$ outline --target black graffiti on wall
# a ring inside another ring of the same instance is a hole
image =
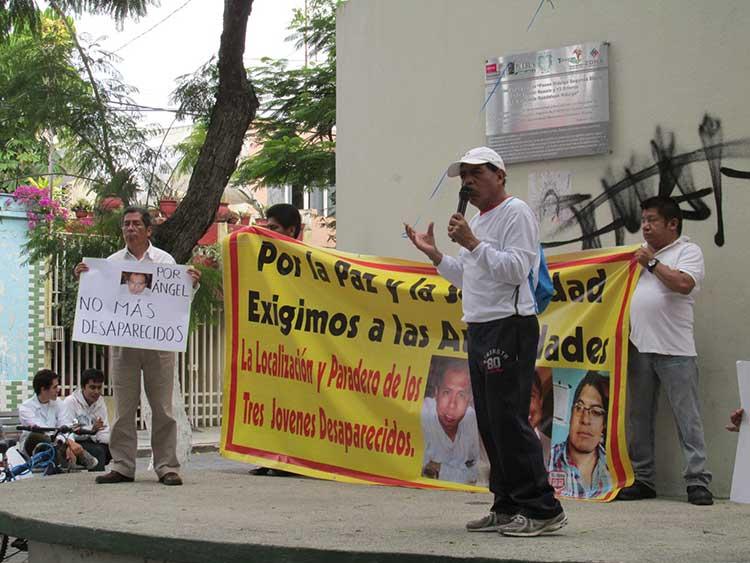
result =
[[[566,208],[573,216],[559,225],[554,234],[555,238],[572,229],[578,229],[581,234],[574,238],[544,243],[544,247],[554,247],[581,241],[583,249],[601,248],[603,235],[614,233],[615,245],[624,245],[626,232],[635,233],[640,230],[641,202],[655,194],[670,196],[680,203],[686,221],[707,221],[713,213],[705,201],[713,194],[717,229],[714,239],[716,245],[723,246],[725,242],[723,210],[723,178],[750,179],[750,172],[720,166],[723,158],[750,158],[750,138],[724,142],[720,119],[706,114],[697,130],[703,148],[677,155],[674,132],[665,133],[660,126],[656,128],[655,136],[650,142],[652,163],[639,163],[635,155],[617,178],[610,168],[601,180],[603,192],[595,197],[588,194],[561,196],[551,193],[545,194],[542,214],[552,212],[558,216]],[[706,187],[697,187],[693,179],[692,166],[704,162],[708,167],[711,185]],[[597,226],[596,213],[599,207],[609,205],[612,221],[601,227]]]

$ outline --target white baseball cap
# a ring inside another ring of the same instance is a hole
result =
[[[490,163],[505,173],[506,169],[503,161],[499,154],[489,147],[481,146],[470,150],[459,160],[451,164],[447,170],[448,177],[456,177],[460,175],[460,168],[461,164],[470,164],[474,165]]]

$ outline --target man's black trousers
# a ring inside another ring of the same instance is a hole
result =
[[[490,490],[494,495],[493,512],[513,515],[519,513],[533,519],[545,519],[553,517],[563,511],[560,503],[555,499],[553,488],[549,485],[540,441],[528,422],[529,409],[539,333],[539,326],[536,316],[514,316],[482,323],[468,323],[468,354],[473,394],[479,429],[490,463]]]

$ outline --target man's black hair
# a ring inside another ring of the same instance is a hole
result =
[[[658,213],[667,223],[673,219],[677,219],[677,231],[678,237],[682,232],[683,214],[677,203],[673,198],[665,196],[655,196],[645,200],[641,204],[641,210],[653,209],[657,211]]]
[[[89,382],[98,383],[103,383],[105,378],[104,373],[100,370],[96,368],[88,368],[82,372],[81,377],[81,388],[84,388]]]
[[[293,238],[297,238],[301,230],[302,218],[297,208],[290,204],[284,203],[279,204],[276,204],[267,209],[265,214],[267,219],[275,219],[283,228],[287,229],[294,226],[294,231]]]
[[[33,378],[33,388],[36,395],[38,396],[42,391],[51,387],[55,379],[59,380],[59,376],[54,371],[45,368],[38,371]]]
[[[152,219],[150,213],[146,208],[135,206],[127,206],[123,211],[123,220],[126,214],[133,213],[139,213],[144,224],[146,228],[150,227],[152,223]]]
[[[608,410],[609,384],[609,379],[601,374],[597,371],[588,371],[577,387],[573,399],[573,405],[571,408],[571,414],[574,409],[574,405],[579,399],[583,389],[586,386],[592,386],[599,394],[602,400],[602,406],[606,412]]]

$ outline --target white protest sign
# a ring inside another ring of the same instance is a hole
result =
[[[730,498],[733,502],[744,503],[750,503],[750,423],[747,419],[750,415],[750,361],[737,361],[737,368],[740,398],[740,405],[745,411],[740,427]]]
[[[150,263],[86,258],[84,261],[90,269],[81,275],[76,305],[73,339],[81,342],[165,351],[185,351],[187,343],[192,287],[192,281],[187,272],[188,266],[158,263]]]

